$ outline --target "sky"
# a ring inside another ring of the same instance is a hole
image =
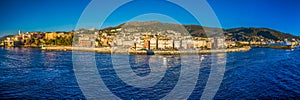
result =
[[[92,0],[1,0],[0,7],[0,36],[11,34],[17,34],[19,28],[22,32],[41,31],[45,32],[50,31],[70,31],[75,29],[77,23],[85,9]],[[283,32],[300,36],[300,7],[298,7],[300,4],[300,0],[226,0],[207,0],[217,17],[222,27],[226,29],[230,28],[243,27],[271,28]],[[165,15],[176,20],[182,24],[196,24],[201,25],[196,20],[189,12],[177,5],[163,0],[135,0],[133,1],[121,6],[109,15],[102,27],[98,23],[95,27],[93,22],[86,22],[86,26],[81,28],[102,28],[112,26],[116,26],[133,19],[134,18],[146,14],[156,13]],[[157,20],[163,22],[169,22],[170,20],[163,17],[151,16],[141,17],[133,21],[146,21]],[[105,17],[100,11],[106,7],[99,7],[100,9],[95,12],[95,16]],[[102,1],[105,5],[110,6],[108,2]],[[187,2],[193,4],[188,0],[184,0]],[[203,25],[207,27],[211,25]]]

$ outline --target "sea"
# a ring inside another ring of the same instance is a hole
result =
[[[300,52],[298,49],[288,50],[265,48],[254,48],[245,52],[239,52],[212,54],[186,55],[141,55],[119,54],[102,54],[89,52],[55,51],[44,51],[34,48],[0,48],[0,99],[123,99],[127,100],[138,99],[232,99],[300,99]]]

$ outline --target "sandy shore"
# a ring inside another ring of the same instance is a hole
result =
[[[55,46],[53,47],[47,47],[41,48],[41,50],[52,51],[79,51],[92,52],[101,53],[105,53],[112,54],[110,53],[123,54],[147,54],[147,51],[137,51],[119,50],[115,51],[114,49],[113,53],[111,48],[89,48],[79,47],[61,46]],[[156,54],[165,55],[182,54],[201,54],[218,53],[235,52],[240,52],[247,51],[251,49],[251,47],[242,47],[240,48],[223,49],[213,50],[187,50],[181,51],[183,50],[177,51],[153,51],[155,55]]]

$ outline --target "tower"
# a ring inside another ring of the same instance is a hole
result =
[[[22,34],[20,29],[19,31],[18,29],[18,34],[21,35]]]

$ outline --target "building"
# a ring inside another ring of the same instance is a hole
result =
[[[237,43],[244,45],[248,45],[251,44],[247,41],[240,41]]]
[[[59,32],[58,34],[57,32],[57,37],[67,38],[67,34],[64,32]]]
[[[109,45],[108,40],[108,38],[104,38],[106,39],[102,39],[101,43],[103,47],[105,47],[109,46],[108,43]]]
[[[221,38],[217,37],[219,38],[214,38],[214,42],[213,45],[214,43],[214,48],[226,48],[226,45],[225,38]]]
[[[236,42],[234,41],[229,40],[231,41],[226,41],[226,46],[227,48],[231,48],[236,46]]]
[[[116,31],[119,32],[123,29],[121,28],[117,28]]]
[[[198,48],[203,49],[206,47],[207,41],[206,39],[196,39],[198,40],[193,40],[194,44],[194,48],[197,48],[200,49]]]
[[[192,40],[190,39],[189,39],[185,42],[187,42],[187,49],[193,49],[194,48],[194,44]]]
[[[123,43],[123,47],[129,47],[133,45],[134,45],[134,41],[126,40],[124,40]]]
[[[55,32],[48,32],[46,33],[45,34],[45,39],[47,40],[51,40],[56,39],[57,35],[57,33]]]
[[[211,49],[212,47],[212,42],[211,41],[207,41],[206,43],[206,47],[207,49]]]
[[[78,38],[78,46],[83,47],[93,47],[94,45],[93,46],[94,41],[92,39],[91,40],[89,35],[88,35],[83,34],[79,37]]]
[[[151,50],[150,45],[150,41],[148,40],[144,40],[144,48],[149,49],[147,50]]]
[[[79,46],[82,47],[92,47],[93,46],[93,42],[89,40],[83,40],[79,41]]]
[[[181,40],[181,48],[183,49],[187,49],[187,40]]]
[[[150,48],[151,50],[158,49],[157,46],[158,45],[156,41],[158,40],[155,38],[151,38],[150,41]]]
[[[174,40],[174,49],[180,49],[181,47],[181,45],[180,40]]]
[[[15,46],[14,43],[13,39],[11,37],[7,37],[5,41],[4,40],[4,45],[8,47],[14,47]]]
[[[114,39],[114,44],[117,46],[123,46],[123,40],[125,39],[121,38],[118,38]]]
[[[18,30],[18,35],[20,36],[22,34],[21,30]]]
[[[3,41],[1,41],[0,46],[5,46]]]
[[[164,39],[164,43],[165,47],[164,49],[173,49],[173,40],[169,39]]]

